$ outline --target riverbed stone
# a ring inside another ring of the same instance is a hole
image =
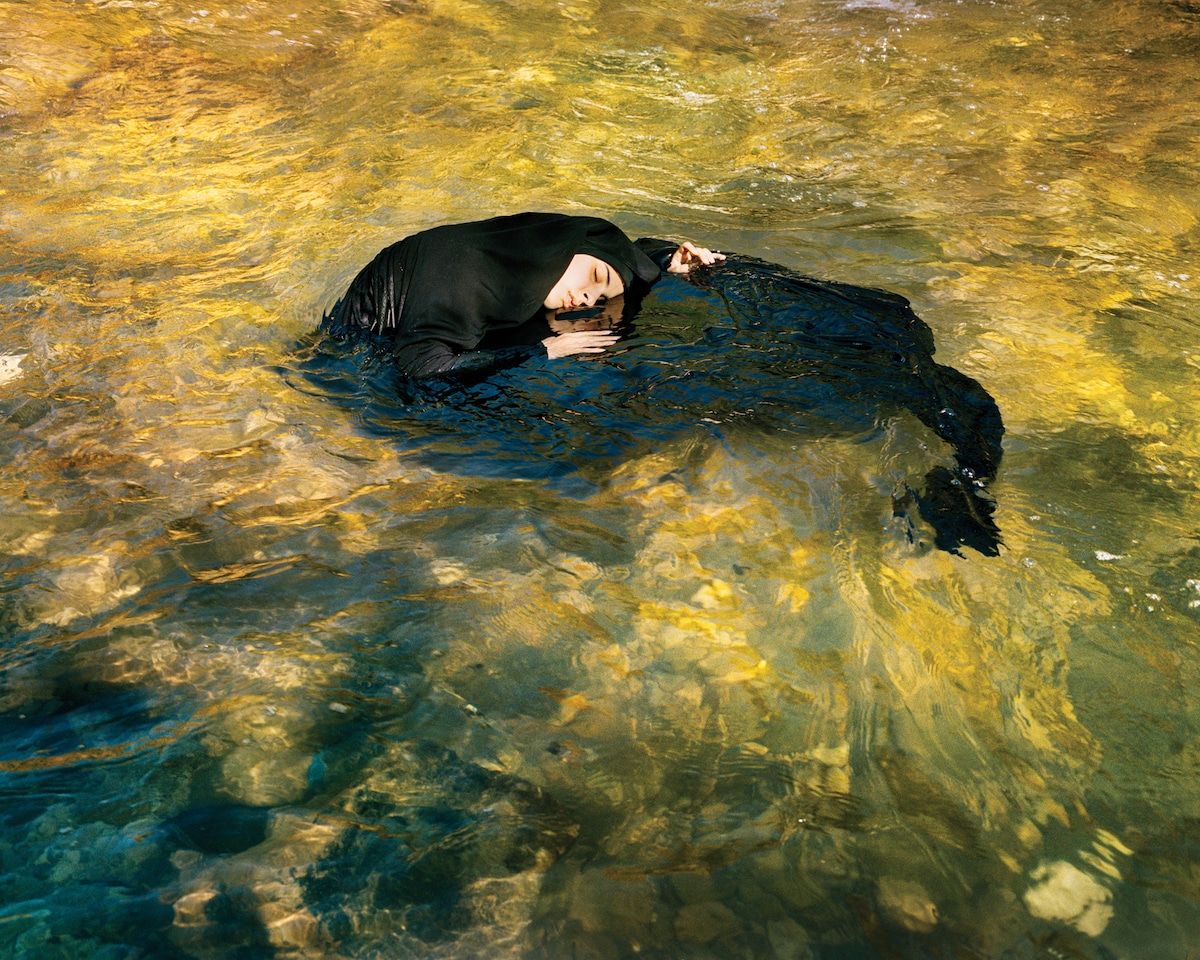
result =
[[[1113,915],[1112,892],[1091,876],[1068,862],[1060,860],[1039,865],[1030,875],[1035,884],[1024,893],[1025,904],[1032,915],[1041,919],[1063,922],[1090,936],[1099,936],[1106,928]]]
[[[675,916],[674,927],[676,935],[680,940],[690,943],[704,945],[723,937],[735,935],[741,931],[742,925],[734,912],[717,900],[687,905],[681,908]]]
[[[650,927],[654,917],[654,896],[646,883],[612,879],[599,870],[586,870],[579,874],[573,886],[568,916],[578,922],[584,930],[595,932],[603,931],[627,941],[644,943],[650,938]]]
[[[767,925],[767,933],[774,960],[808,960],[812,957],[807,930],[789,917],[769,921]]]
[[[892,922],[912,932],[931,933],[938,924],[938,908],[922,885],[914,881],[896,878],[884,877],[878,883],[880,909]]]

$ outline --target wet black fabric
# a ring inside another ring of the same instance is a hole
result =
[[[730,254],[727,261],[683,275],[666,274],[648,293],[620,343],[604,355],[549,360],[544,352],[519,367],[482,372],[478,377],[416,380],[398,374],[389,354],[362,348],[352,355],[321,337],[301,359],[307,387],[357,409],[362,423],[436,469],[471,475],[542,480],[570,495],[604,485],[621,463],[686,437],[758,445],[760,436],[777,460],[781,449],[834,436],[879,443],[892,422],[914,417],[951,448],[947,457],[919,443],[908,458],[924,475],[907,479],[892,492],[892,515],[930,525],[936,547],[958,554],[966,546],[987,555],[997,555],[1001,541],[987,487],[1000,466],[1004,425],[996,402],[976,380],[934,360],[934,335],[902,296],[815,279],[766,261]],[[645,238],[637,246],[662,263],[675,245]]]
[[[1003,419],[995,400],[976,380],[934,360],[935,345],[932,330],[913,312],[907,299],[891,293],[810,278],[766,261],[736,256],[716,269],[695,271],[692,282],[719,294],[743,331],[745,344],[756,353],[766,347],[762,335],[772,342],[770,369],[776,379],[763,397],[767,402],[793,404],[813,415],[847,420],[854,411],[880,416],[908,410],[953,449],[954,463],[929,470],[922,490],[912,491],[922,517],[935,529],[937,547],[957,554],[964,544],[986,555],[997,555],[1001,537],[993,519],[995,504],[984,488],[996,475],[1002,458]],[[736,365],[737,353],[727,354]]]
[[[606,261],[623,276],[627,289],[636,282],[646,286],[658,279],[659,268],[613,224],[598,218],[545,213],[526,213],[467,223],[446,225],[417,233],[385,248],[358,274],[323,323],[335,337],[348,338],[364,333],[388,340],[399,368],[409,376],[422,377],[462,370],[475,372],[519,362],[535,352],[530,345],[500,353],[476,349],[487,336],[518,327],[541,313],[543,301],[577,253],[590,253]]]

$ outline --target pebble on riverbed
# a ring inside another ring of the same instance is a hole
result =
[[[907,930],[918,933],[931,933],[938,923],[938,908],[924,888],[916,882],[886,877],[879,881],[879,905],[883,912],[895,923]]]
[[[20,366],[21,362],[25,359],[26,355],[22,354],[16,355],[0,355],[0,384],[5,383],[17,378],[21,375]]]
[[[1112,893],[1095,879],[1066,861],[1040,864],[1030,875],[1035,884],[1024,895],[1025,904],[1032,915],[1041,919],[1066,923],[1084,934],[1095,937],[1103,933],[1113,915],[1111,903]]]

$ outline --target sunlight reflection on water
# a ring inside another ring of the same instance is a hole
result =
[[[0,343],[1,551],[0,942],[12,957],[454,956],[1188,956],[1198,950],[1196,761],[1198,357],[1196,95],[1197,11],[1193,3],[1055,4],[724,2],[686,9],[605,2],[1,3]],[[912,545],[892,514],[893,489],[942,454],[925,431],[902,417],[830,437],[693,429],[574,484],[516,478],[462,469],[459,443],[392,443],[340,398],[298,389],[279,371],[348,279],[382,245],[424,226],[524,208],[607,213],[634,235],[684,236],[907,297],[936,333],[939,359],[983,381],[1006,415],[1005,464],[993,489],[1006,547],[1000,558],[958,557]]]

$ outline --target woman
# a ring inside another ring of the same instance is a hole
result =
[[[615,225],[599,218],[540,213],[526,213],[428,229],[385,248],[357,275],[322,325],[338,339],[367,334],[387,340],[401,371],[414,378],[488,370],[515,364],[543,349],[550,358],[605,351],[620,337],[611,330],[572,331],[527,342],[527,330],[538,325],[546,332],[545,311],[583,309],[624,294],[644,291],[659,278],[661,269],[686,274],[693,264],[712,264],[724,256],[685,242],[678,246],[650,238],[632,242]]]
[[[388,347],[404,372],[415,377],[471,371],[491,372],[543,351],[550,357],[603,352],[619,339],[597,316],[581,323],[570,314],[616,296],[635,297],[660,278],[660,270],[689,274],[693,265],[725,261],[719,270],[696,271],[658,304],[655,329],[645,338],[654,351],[633,351],[571,377],[558,393],[544,378],[496,375],[504,414],[492,403],[490,390],[467,402],[439,403],[436,391],[417,390],[405,399],[405,415],[387,420],[390,432],[406,421],[423,442],[431,436],[484,437],[500,454],[501,471],[524,456],[537,477],[614,463],[627,451],[706,424],[725,432],[740,423],[814,437],[871,430],[906,410],[953,448],[953,462],[933,464],[920,491],[903,485],[892,493],[897,518],[914,506],[933,530],[936,547],[958,554],[964,546],[993,557],[1002,544],[987,486],[996,477],[1003,453],[1004,423],[994,399],[974,378],[936,362],[933,332],[899,295],[804,276],[779,264],[655,240],[630,241],[618,228],[601,219],[544,214],[522,214],[424,231],[384,250],[355,278],[324,324],[335,338],[365,335]],[[472,470],[480,469],[478,444],[465,443],[464,454]],[[554,416],[570,396],[570,419]],[[672,312],[690,294],[702,302]],[[567,311],[548,324],[546,311]],[[439,448],[436,463],[454,456]],[[621,316],[614,301],[604,313]]]

